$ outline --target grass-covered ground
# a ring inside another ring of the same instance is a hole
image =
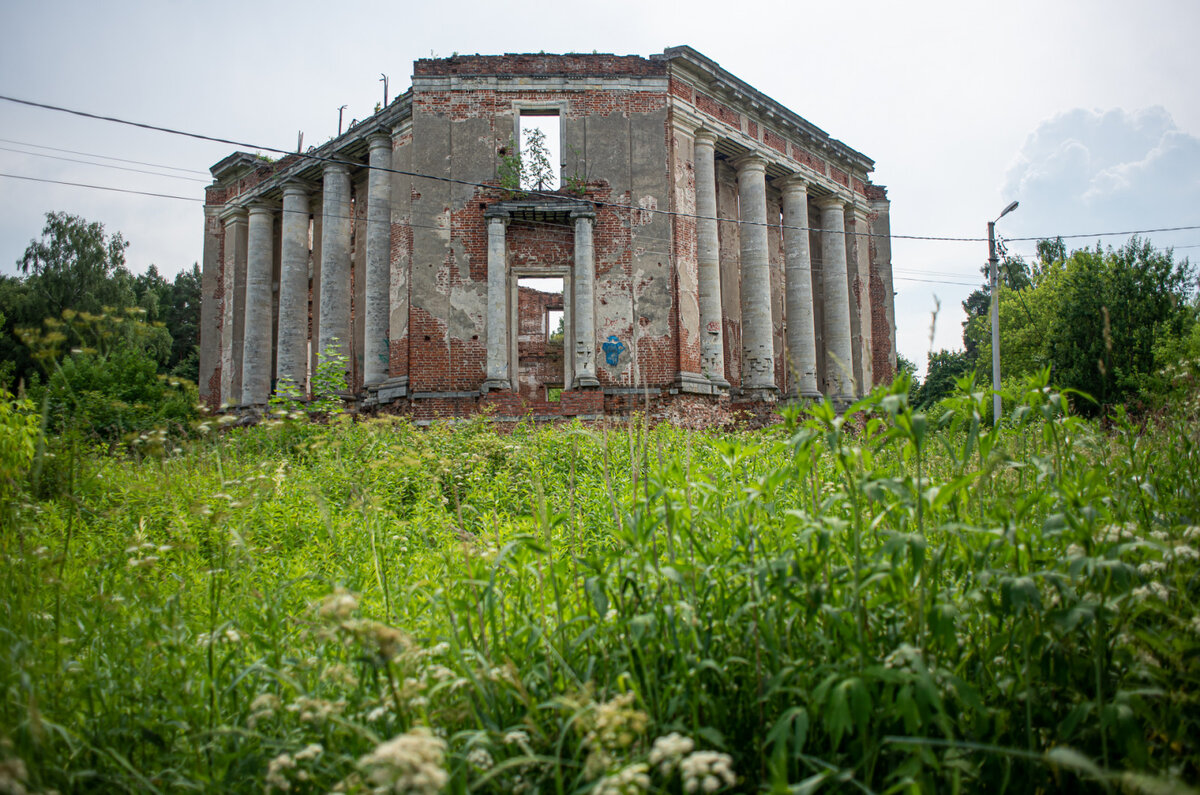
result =
[[[902,394],[878,393],[839,419],[822,406],[763,432],[713,435],[633,424],[615,429],[521,427],[502,435],[483,422],[421,430],[397,420],[286,423],[217,432],[162,456],[104,455],[52,443],[37,488],[8,495],[0,546],[0,791],[577,792],[863,792],[1115,790],[1179,792],[1200,776],[1200,437],[1192,402],[1139,429],[1121,420],[1103,427],[1064,414],[1062,396],[1035,383],[1014,398],[1002,432],[979,421],[991,397],[965,394],[937,423],[906,408]]]

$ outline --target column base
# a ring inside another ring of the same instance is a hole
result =
[[[485,395],[492,391],[512,391],[512,385],[511,380],[499,378],[488,378],[483,384],[481,388],[481,394]]]
[[[600,387],[600,383],[596,377],[591,375],[583,375],[575,377],[573,387],[575,389]]]
[[[400,376],[387,379],[379,384],[368,388],[368,392],[372,395],[375,403],[379,405],[388,404],[407,396],[408,376]]]
[[[767,403],[773,403],[778,401],[779,393],[778,387],[771,385],[751,385],[742,387],[739,391],[739,398],[746,401],[755,401]]]

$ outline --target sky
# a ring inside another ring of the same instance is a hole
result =
[[[472,53],[599,51],[646,56],[685,43],[877,163],[872,179],[890,192],[899,351],[923,368],[928,350],[961,348],[962,299],[981,282],[987,243],[906,240],[901,235],[984,238],[989,222],[1013,199],[1021,206],[996,225],[1002,238],[1084,235],[1067,241],[1076,247],[1124,243],[1127,236],[1095,237],[1094,233],[1200,225],[1200,47],[1200,4],[1194,0],[981,2],[706,2],[609,2],[548,5],[535,15],[510,4],[461,0],[454,3],[364,2],[226,2],[0,0],[0,94],[270,147],[293,149],[302,130],[306,147],[326,140],[337,131],[339,105],[346,105],[343,122],[369,117],[384,94],[380,74],[388,74],[390,99],[408,88],[414,59]],[[151,197],[0,177],[0,273],[13,274],[29,241],[39,237],[47,211],[65,211],[99,222],[128,239],[127,264],[137,273],[152,264],[169,276],[201,259],[203,221],[201,203],[208,168],[235,148],[0,101],[0,174],[109,186],[185,198]],[[1146,235],[1160,246],[1176,246],[1178,256],[1200,257],[1200,229]],[[156,175],[42,157],[30,153],[106,163]],[[1028,256],[1035,243],[1013,239],[1008,249]]]

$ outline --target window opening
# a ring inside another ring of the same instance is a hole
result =
[[[561,145],[560,118],[557,110],[542,111],[530,110],[519,113],[519,145],[521,157],[521,187],[526,190],[558,190],[560,186]]]
[[[517,389],[522,396],[533,402],[559,402],[564,386],[566,339],[563,278],[522,277],[517,279]]]

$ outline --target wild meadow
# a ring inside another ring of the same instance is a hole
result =
[[[625,425],[494,428],[486,419],[420,429],[399,418],[272,421],[244,429],[209,420],[194,439],[149,434],[116,452],[51,438],[0,481],[0,791],[553,793],[730,792],[1188,792],[1200,773],[1200,404],[1188,397],[1153,418],[1083,420],[1042,376],[1010,391],[999,429],[986,420],[991,395],[969,386],[929,415],[911,410],[904,382],[877,392],[839,416],[824,404],[785,411],[784,423],[759,431],[685,431],[635,418]]]

